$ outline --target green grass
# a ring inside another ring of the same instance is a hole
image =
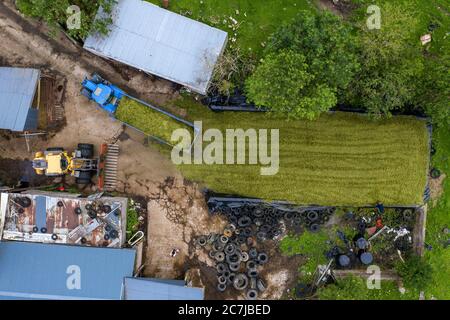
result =
[[[316,121],[287,121],[259,113],[215,113],[185,97],[174,104],[187,109],[189,120],[203,120],[203,129],[216,128],[223,132],[228,128],[280,129],[280,170],[276,176],[260,176],[260,165],[181,165],[180,169],[186,178],[199,182],[216,192],[273,200],[285,200],[300,204],[311,204],[360,206],[382,201],[386,204],[422,204],[422,195],[425,187],[428,163],[428,136],[424,122],[408,117],[395,117],[389,120],[374,122],[361,115],[346,113],[324,114]]]
[[[171,118],[168,116],[127,97],[123,97],[120,102],[115,115],[117,119],[131,125],[147,134],[161,139],[166,142],[170,142],[173,131],[177,129],[186,129],[193,133],[193,129],[183,123]]]
[[[329,285],[320,289],[317,294],[319,299],[326,300],[409,300],[418,299],[419,293],[413,290],[409,290],[402,294],[400,293],[397,282],[391,281],[381,281],[381,289],[368,289],[365,280],[361,278],[352,277],[348,277],[341,280],[336,284]]]
[[[450,183],[448,177],[450,174],[450,128],[446,127],[442,127],[435,130],[434,137],[434,141],[437,152],[433,158],[433,165],[441,170],[447,177],[444,181],[444,192],[437,205],[428,212],[427,221],[427,225],[426,242],[434,247],[432,251],[426,251],[425,256],[432,265],[434,270],[432,283],[426,291],[427,297],[433,296],[439,299],[450,299],[450,248],[445,249],[443,245],[445,241],[449,239],[449,235],[445,235],[442,231],[444,227],[450,227]]]
[[[139,219],[138,221],[139,216],[135,206],[134,200],[130,199],[130,201],[129,205],[127,209],[127,216],[126,237],[128,241],[138,230],[139,224]]]
[[[330,239],[327,230],[322,230],[318,233],[305,232],[300,235],[296,236],[291,235],[284,238],[283,239],[280,244],[280,248],[283,254],[290,256],[301,254],[305,256],[306,262],[300,268],[301,276],[303,280],[312,280],[311,277],[319,264],[326,264],[327,260],[325,254],[326,251],[330,250],[330,245],[326,242]]]
[[[229,47],[240,47],[244,53],[251,54],[260,59],[264,47],[262,43],[266,42],[269,35],[273,33],[280,24],[291,19],[297,14],[299,10],[315,8],[310,4],[314,1],[299,0],[201,0],[171,0],[169,9],[173,11],[202,22],[225,31],[229,32]],[[233,30],[231,17],[236,20],[239,26],[237,30]],[[160,0],[146,0],[158,5],[162,5]],[[236,38],[235,42],[231,39]]]

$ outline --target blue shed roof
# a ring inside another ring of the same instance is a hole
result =
[[[40,70],[24,68],[20,68],[0,67],[0,129],[6,129],[14,131],[21,131],[35,129],[37,122],[37,117],[34,117],[34,114],[29,112],[30,108],[32,105],[37,86],[40,76]],[[27,120],[30,115],[35,120],[31,122]]]
[[[9,241],[0,243],[0,299],[122,299],[123,279],[133,275],[135,255],[135,250],[129,249],[98,248],[60,245],[55,244],[43,244]],[[79,273],[79,288],[75,279]]]
[[[204,289],[200,288],[186,287],[184,281],[141,278],[125,278],[124,297],[127,300],[204,300]]]

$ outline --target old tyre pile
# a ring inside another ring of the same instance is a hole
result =
[[[217,273],[217,290],[223,292],[230,288],[244,292],[247,299],[252,300],[257,299],[259,294],[266,289],[264,281],[259,277],[262,267],[270,261],[267,254],[258,250],[256,244],[263,241],[276,238],[284,233],[284,228],[296,230],[300,227],[305,228],[313,232],[318,232],[322,224],[326,223],[334,212],[335,208],[298,208],[265,203],[227,202],[209,201],[208,206],[211,214],[225,215],[230,224],[223,230],[223,234],[212,234],[197,238],[197,245],[207,250],[210,258],[214,260]]]
[[[223,292],[229,289],[234,289],[245,294],[246,298],[252,300],[257,299],[258,295],[265,290],[265,283],[259,276],[262,266],[266,264],[269,260],[268,256],[265,252],[259,251],[253,246],[253,241],[247,240],[252,238],[253,232],[244,237],[237,227],[233,224],[229,224],[225,229],[222,235],[213,233],[206,236],[201,236],[196,239],[197,246],[201,247],[207,251],[210,258],[215,262],[215,266],[217,273],[217,290]]]
[[[229,222],[238,227],[238,235],[242,235],[247,238],[252,233],[259,240],[273,239],[282,234],[283,231],[281,222],[283,221],[286,228],[296,230],[301,227],[312,232],[318,232],[323,224],[327,223],[331,215],[335,213],[335,208],[330,207],[310,208],[291,208],[263,203],[252,204],[248,203],[236,203],[210,202],[209,209],[211,214],[222,214],[226,216]]]

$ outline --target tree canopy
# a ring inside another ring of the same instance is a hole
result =
[[[355,42],[350,27],[339,18],[328,12],[317,13],[308,11],[301,11],[294,20],[280,27],[269,39],[265,53],[268,54],[251,77],[247,80],[247,97],[256,104],[265,106],[274,112],[285,113],[289,117],[315,119],[320,113],[328,110],[336,105],[340,93],[345,90],[359,67],[357,60]]]
[[[335,89],[328,86],[322,83],[317,84],[315,81],[315,75],[309,71],[309,67],[304,56],[291,50],[284,50],[278,53],[270,53],[264,60],[253,75],[247,80],[247,93],[257,105],[270,106],[271,112],[286,114],[290,117],[294,117],[310,119],[314,119],[322,112],[327,110],[336,104]]]
[[[408,4],[400,5],[390,2],[385,2],[381,8],[382,20],[380,29],[368,30],[364,19],[359,20],[359,41],[361,70],[348,88],[346,96],[350,105],[362,107],[375,117],[390,116],[392,110],[400,110],[406,106],[414,103],[414,99],[417,89],[418,81],[423,71],[423,58],[419,40],[415,32],[419,23],[412,8],[405,8]]]
[[[98,32],[105,35],[109,32],[108,27],[112,22],[110,15],[114,4],[118,1],[114,0],[100,0],[96,1],[82,0],[17,0],[16,4],[19,10],[25,15],[41,19],[46,22],[49,26],[54,28],[59,25],[63,27],[67,30],[68,34],[78,40],[84,40],[90,32]],[[67,21],[72,14],[68,8],[73,5],[80,7],[81,20],[81,24],[80,28],[73,29],[67,28]],[[103,18],[95,19],[97,9],[101,6],[106,14]]]

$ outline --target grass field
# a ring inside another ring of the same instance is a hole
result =
[[[147,134],[161,139],[166,142],[170,142],[172,132],[177,129],[187,129],[193,133],[192,128],[166,115],[127,97],[123,97],[119,105],[115,114],[116,118],[130,125],[131,125]]]
[[[429,211],[427,219],[427,225],[426,242],[434,247],[432,251],[426,251],[425,256],[432,265],[434,270],[432,283],[426,293],[428,298],[432,295],[437,298],[450,300],[450,253],[449,248],[444,247],[445,241],[448,241],[449,235],[444,234],[443,230],[445,227],[450,228],[450,183],[449,179],[450,171],[450,128],[446,127],[441,127],[436,130],[434,136],[434,141],[437,152],[433,158],[433,165],[441,170],[447,177],[444,181],[444,192],[436,206]]]
[[[175,105],[187,109],[189,121],[203,120],[203,129],[214,128],[222,130],[239,128],[270,129],[279,129],[280,141],[280,169],[276,176],[260,176],[260,165],[183,165],[179,167],[187,178],[200,182],[216,192],[274,200],[286,200],[301,204],[344,205],[364,205],[382,201],[386,204],[420,204],[426,183],[428,160],[428,135],[424,122],[408,117],[396,117],[390,120],[374,122],[361,115],[346,113],[324,114],[316,121],[287,121],[275,118],[259,113],[215,113],[187,98],[176,101]]]

